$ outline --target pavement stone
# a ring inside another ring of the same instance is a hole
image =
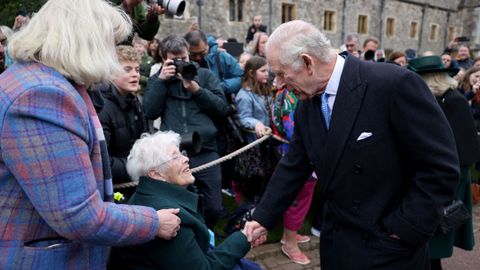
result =
[[[268,270],[272,269],[279,270],[302,270],[309,269],[320,270],[320,257],[318,249],[319,247],[319,238],[312,236],[310,242],[301,244],[300,245],[301,250],[311,259],[311,263],[305,266],[293,263],[281,251],[281,243],[276,243],[266,244],[251,250],[246,257],[258,263],[263,269]],[[467,251],[456,248],[454,250],[453,257],[442,260],[443,268],[445,270],[476,270],[480,269],[480,204],[478,204],[473,206],[473,219],[475,239],[476,245],[472,251]]]

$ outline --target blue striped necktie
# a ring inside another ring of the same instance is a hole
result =
[[[329,94],[328,94],[325,92],[324,92],[321,97],[321,108],[324,119],[325,120],[326,128],[329,129],[329,126],[331,114],[328,104],[328,100]]]

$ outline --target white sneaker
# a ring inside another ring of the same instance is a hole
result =
[[[320,237],[321,231],[313,227],[311,227],[311,233],[313,236]]]

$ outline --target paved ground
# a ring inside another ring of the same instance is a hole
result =
[[[315,237],[312,237],[312,241],[301,245],[302,250],[312,259],[312,263],[306,266],[304,266],[292,263],[280,250],[280,244],[278,243],[263,245],[250,251],[247,257],[257,262],[265,269],[293,270],[296,269],[320,269],[320,264],[318,248],[319,244],[319,238]],[[475,239],[477,244],[473,251],[466,251],[455,248],[454,255],[450,258],[442,261],[444,270],[476,270],[480,269],[480,205],[478,204],[473,208],[474,225]]]

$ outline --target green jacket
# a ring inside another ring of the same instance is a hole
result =
[[[141,4],[134,6],[132,10],[131,14],[129,14],[133,24],[134,32],[138,33],[139,37],[149,41],[152,40],[157,33],[160,25],[160,23],[157,16],[151,16],[147,17],[147,13],[142,3]],[[120,6],[123,10],[127,12],[124,4],[123,6],[123,0],[113,0],[112,2]]]
[[[216,141],[217,131],[216,125],[226,118],[229,108],[224,94],[220,82],[213,73],[206,69],[197,67],[198,74],[195,78],[201,89],[194,94],[184,89],[182,81],[174,77],[168,80],[160,80],[157,74],[149,78],[146,91],[144,95],[144,110],[145,116],[149,119],[155,119],[161,116],[161,125],[160,130],[164,131],[168,130],[172,130],[182,135],[190,132],[197,131],[202,142],[202,150],[217,151],[217,145]]]
[[[149,206],[155,209],[180,208],[181,227],[176,237],[169,240],[157,238],[145,244],[113,249],[111,257],[111,269],[160,269],[164,270],[171,269],[226,269],[232,269],[238,262],[250,249],[250,245],[243,233],[237,232],[231,235],[213,250],[209,249],[209,233],[201,214],[203,197],[187,189],[165,182],[142,177],[135,193],[128,202],[128,204],[135,205]]]

